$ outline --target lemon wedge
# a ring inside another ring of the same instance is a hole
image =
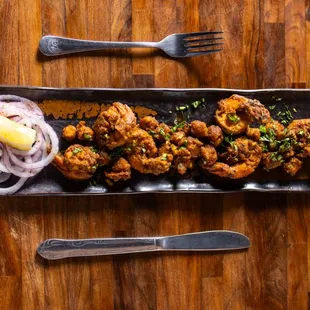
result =
[[[31,149],[33,144],[36,139],[36,131],[33,129],[12,121],[6,117],[0,116],[0,141],[6,144],[11,147],[21,150],[25,150],[26,151]]]

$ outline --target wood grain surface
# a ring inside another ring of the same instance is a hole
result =
[[[0,309],[158,309],[162,310],[217,309],[307,309],[310,289],[310,228],[310,196],[250,193],[240,194],[223,195],[205,194],[112,196],[108,197],[44,197],[0,198]],[[305,0],[217,0],[117,0],[2,0],[0,4],[0,84],[66,87],[218,87],[241,88],[310,87],[310,2]],[[179,253],[143,254],[108,257],[72,259],[60,261],[45,261],[36,255],[36,248],[43,239],[52,237],[69,238],[147,236],[186,233],[211,229],[230,229],[244,233],[251,239],[252,247],[247,251],[223,254]],[[170,59],[157,50],[113,50],[55,58],[44,57],[37,50],[41,35],[50,34],[86,39],[105,40],[159,40],[170,33],[201,30],[224,30],[225,52],[189,59]]]

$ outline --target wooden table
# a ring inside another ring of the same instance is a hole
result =
[[[0,309],[243,309],[307,309],[310,280],[308,273],[308,224],[310,220],[310,199],[308,195],[285,195],[249,193],[222,195],[144,195],[109,197],[44,197],[0,198]],[[254,1],[200,0],[113,0],[12,0],[0,2],[0,83],[61,87],[219,87],[244,88],[309,87],[310,25],[309,1],[277,0]],[[253,245],[248,251],[227,254],[171,253],[155,255],[149,254],[45,262],[35,254],[37,245],[47,237],[80,238],[178,234],[212,229],[231,229],[247,234]],[[42,34],[62,35],[84,39],[109,40],[159,40],[170,33],[220,29],[225,32],[225,52],[192,59],[172,60],[155,51],[109,51],[51,59],[43,57],[38,51],[38,43]]]

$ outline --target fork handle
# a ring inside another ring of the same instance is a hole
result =
[[[122,48],[143,47],[158,48],[158,42],[112,42],[84,40],[75,39],[55,36],[48,35],[41,38],[39,46],[40,50],[44,55],[48,56],[52,56],[61,55],[80,52],[90,51],[109,48]]]

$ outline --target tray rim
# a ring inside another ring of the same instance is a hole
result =
[[[310,92],[310,88],[270,88],[248,89],[226,88],[108,88],[76,87],[56,87],[12,85],[6,85],[0,84],[0,91],[2,92],[6,89],[9,94],[10,89],[23,89],[36,91],[51,91],[59,93],[64,92],[72,92],[76,91],[89,92],[97,91],[104,92],[124,92],[122,93],[131,92],[174,92],[178,93],[183,92],[205,92],[215,92],[219,91],[245,93],[243,94],[251,93],[274,92]],[[25,194],[18,192],[9,196],[16,197],[20,197],[31,196],[40,197],[55,196],[59,197],[64,196],[90,196],[125,195],[148,194],[220,194],[257,192],[270,193],[281,193],[285,194],[292,193],[298,194],[309,193],[310,189],[290,188],[254,188],[251,186],[248,188],[243,188],[230,190],[210,189],[205,190],[197,189],[177,189],[157,191],[144,191],[136,192],[132,191],[124,192],[68,192],[24,193]],[[45,99],[49,101],[53,99]]]

